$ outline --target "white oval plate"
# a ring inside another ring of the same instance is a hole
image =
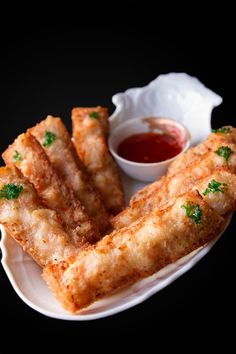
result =
[[[219,235],[211,242],[205,246],[198,249],[174,263],[167,266],[160,271],[149,277],[137,282],[133,285],[113,295],[98,301],[76,315],[71,314],[65,311],[53,296],[47,287],[41,276],[41,269],[22,249],[8,234],[0,224],[2,235],[1,245],[2,253],[2,265],[14,289],[21,299],[28,305],[35,310],[49,317],[66,320],[78,321],[98,319],[112,315],[132,307],[144,301],[151,296],[170,284],[179,277],[190,269],[201,259],[207,254],[221,235]],[[143,184],[135,181],[123,175],[123,180],[126,192],[127,199],[137,190],[141,188]]]
[[[195,251],[151,276],[111,296],[97,302],[75,316],[66,312],[54,298],[41,277],[41,270],[37,265],[21,248],[15,241],[8,236],[4,229],[0,224],[2,233],[1,247],[3,256],[2,264],[13,287],[23,301],[37,311],[47,316],[59,319],[80,321],[96,319],[109,316],[132,307],[142,302],[168,285],[195,265],[209,251],[220,236],[206,246]],[[113,102],[116,106],[116,110],[110,118],[111,130],[125,119],[131,119],[141,115],[154,115],[170,117],[184,123],[190,130],[192,137],[192,145],[204,139],[210,131],[211,110],[222,102],[222,98],[207,88],[198,80],[184,73],[171,73],[166,75],[161,75],[145,87],[130,89],[123,93],[113,95]],[[134,193],[144,185],[123,175],[123,183],[126,194],[127,202]]]

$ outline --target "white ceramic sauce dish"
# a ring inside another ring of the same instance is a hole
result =
[[[142,181],[147,181],[151,182],[159,178],[165,174],[169,165],[175,158],[188,149],[190,142],[190,134],[187,128],[182,124],[171,119],[162,117],[138,117],[140,118],[131,119],[124,122],[117,126],[112,132],[108,141],[109,148],[111,153],[120,167],[126,174],[135,179]],[[126,138],[139,133],[150,133],[164,133],[173,136],[178,141],[181,146],[182,150],[179,154],[169,159],[160,162],[148,163],[133,162],[122,157],[118,154],[118,146]]]

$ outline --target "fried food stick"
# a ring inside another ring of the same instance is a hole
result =
[[[119,172],[115,163],[108,151],[107,143],[107,139],[109,128],[107,108],[97,107],[94,108],[74,108],[72,111],[73,135],[73,140],[78,154],[92,178],[93,183],[100,193],[107,210],[114,215],[122,210],[124,206],[124,194],[120,179]]]
[[[215,170],[212,174],[206,177],[201,179],[196,186],[194,186],[193,190],[197,190],[201,195],[208,205],[216,211],[219,215],[226,216],[232,211],[236,210],[236,175],[231,173],[225,168],[220,168]]]
[[[199,156],[200,156],[211,150],[215,150],[222,145],[232,144],[232,143],[236,144],[236,129],[231,126],[226,126],[217,130],[209,135],[207,139],[198,145],[194,147],[189,149],[185,154],[182,154],[173,161],[170,166],[167,173],[168,176],[174,175],[182,170],[190,164],[198,160]]]
[[[173,176],[183,170],[187,167],[195,162],[198,162],[200,157],[207,153],[207,152],[217,150],[220,146],[230,144],[236,143],[236,129],[230,126],[226,126],[221,128],[217,131],[215,133],[211,133],[206,140],[194,147],[189,149],[188,151],[178,157],[171,163],[167,173],[167,177]],[[143,188],[139,191],[132,197],[131,202],[136,202],[140,199],[145,199],[147,195],[149,195],[156,190],[156,188],[162,184],[162,180],[158,180],[150,184]]]
[[[170,165],[167,174],[168,177],[173,176],[183,170],[190,165],[198,162],[200,157],[204,155],[208,152],[217,150],[220,146],[230,144],[236,144],[236,128],[229,126],[218,129],[215,133],[211,133],[206,140],[194,147],[189,149],[189,150],[175,159]],[[158,180],[143,188],[134,195],[131,200],[131,203],[137,202],[139,200],[146,199],[146,197],[155,191],[162,184],[162,180]]]
[[[34,186],[43,203],[47,208],[55,210],[61,218],[66,231],[69,235],[73,244],[78,247],[81,247],[98,240],[99,236],[98,232],[89,218],[84,208],[71,190],[57,174],[46,155],[43,149],[35,138],[30,133],[26,133],[20,135],[8,148],[2,155],[5,162],[7,165],[14,163],[29,180]]]
[[[231,172],[236,173],[236,144],[230,144],[222,147],[224,149],[218,150],[223,153],[220,155],[212,150],[199,157],[199,159],[185,168],[181,173],[168,177],[165,176],[160,180],[151,185],[150,191],[148,194],[146,189],[142,198],[133,198],[130,202],[130,206],[113,218],[112,221],[113,226],[117,229],[127,226],[131,223],[136,221],[140,217],[151,211],[152,209],[157,207],[159,208],[165,205],[173,203],[173,199],[182,194],[190,190],[204,176],[210,175],[216,168],[223,167],[228,168]],[[228,150],[229,156],[226,154]]]
[[[162,211],[156,210],[145,216],[132,226],[114,232],[104,238],[95,245],[81,252],[78,256],[48,267],[44,268],[43,276],[49,287],[65,309],[75,313],[95,301],[154,273],[169,264],[177,260],[211,240],[223,229],[223,219],[212,209],[207,204],[197,192],[190,192],[185,195],[176,199],[173,205]]]
[[[9,167],[0,167],[0,223],[4,225],[9,234],[19,243],[26,252],[30,254],[37,263],[42,267],[46,266],[47,264],[60,261],[66,257],[75,255],[79,252],[77,248],[71,244],[70,239],[64,230],[58,216],[55,211],[43,207],[32,184],[27,180],[15,166]]]
[[[98,193],[92,185],[86,172],[83,164],[80,160],[71,141],[70,136],[65,126],[60,118],[55,118],[52,116],[48,116],[47,118],[28,131],[33,135],[34,135],[44,149],[50,161],[54,167],[68,185],[74,192],[76,196],[84,206],[86,211],[101,232],[104,232],[110,225],[109,220],[109,216],[104,206]],[[47,140],[51,135],[51,141]]]

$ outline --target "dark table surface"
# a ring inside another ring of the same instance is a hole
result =
[[[101,10],[85,12],[57,17],[42,16],[39,20],[32,16],[25,21],[12,19],[11,24],[3,29],[2,44],[3,51],[1,69],[0,139],[1,151],[19,134],[49,114],[62,117],[70,130],[70,111],[73,106],[103,105],[108,107],[111,114],[114,109],[111,99],[113,94],[131,87],[144,86],[159,74],[171,72],[184,72],[197,77],[207,86],[223,97],[224,103],[213,111],[212,126],[217,127],[227,124],[235,125],[236,110],[235,105],[235,57],[232,46],[228,43],[229,35],[224,36],[216,23],[205,31],[199,32],[195,22],[189,21],[185,29],[171,30],[158,22],[151,9],[147,13],[140,4],[134,16],[134,2],[128,2],[132,4],[121,11],[105,13]],[[31,330],[33,334],[39,331],[43,338],[62,333],[66,339],[77,334],[77,339],[86,336],[105,335],[143,335],[148,333],[155,334],[162,338],[173,332],[185,333],[187,331],[201,337],[212,332],[216,337],[221,335],[222,328],[230,328],[227,316],[233,316],[235,294],[234,287],[235,230],[236,218],[232,222],[220,240],[208,254],[192,269],[172,284],[140,305],[112,317],[90,322],[67,322],[50,319],[34,311],[21,301],[12,288],[0,265],[0,318],[6,332],[22,335]],[[226,23],[226,32],[232,30]]]

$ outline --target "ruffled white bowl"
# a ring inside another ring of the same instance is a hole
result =
[[[110,119],[111,130],[126,120],[143,116],[158,116],[171,118],[185,125],[190,132],[191,136],[191,143],[194,145],[205,139],[211,130],[211,115],[213,108],[221,104],[222,98],[218,95],[206,87],[196,78],[192,77],[185,73],[168,73],[170,74],[160,75],[146,86],[139,88],[131,88],[122,93],[118,93],[111,98],[116,108]]]

